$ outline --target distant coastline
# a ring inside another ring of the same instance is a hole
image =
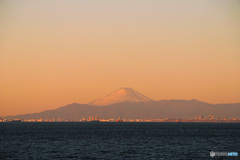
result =
[[[44,122],[80,122],[82,123],[87,122],[97,122],[116,123],[133,122],[144,122],[148,123],[155,122],[171,122],[186,123],[190,122],[199,123],[240,123],[240,118],[238,119],[226,119],[216,120],[204,119],[200,120],[192,119],[175,119],[171,118],[173,119],[120,119],[122,120],[116,119],[107,119],[89,120],[82,119],[78,120],[42,120],[33,120],[35,119],[27,120],[23,120],[25,119],[19,120],[7,120],[7,119],[0,121],[0,122],[4,123],[11,122],[41,122],[39,123]]]

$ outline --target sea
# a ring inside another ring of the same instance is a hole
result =
[[[5,122],[0,124],[0,160],[109,160],[168,160],[185,160],[198,159],[202,160],[231,159],[239,159],[240,156],[217,156],[211,157],[209,152],[235,152],[240,153],[240,123],[201,123],[147,122],[143,123],[137,122],[53,122],[25,122],[15,123]]]

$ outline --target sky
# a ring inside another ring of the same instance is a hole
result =
[[[173,99],[195,99],[210,103],[240,103],[240,2],[235,0],[113,0],[22,0],[0,0],[0,116],[32,113],[57,108],[72,103],[79,103],[83,104],[104,96],[122,87],[131,87],[146,96],[154,100]]]

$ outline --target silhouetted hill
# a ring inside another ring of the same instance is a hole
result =
[[[115,118],[115,119],[119,117],[124,118],[159,118],[163,118],[167,117],[172,118],[193,118],[197,115],[203,115],[207,118],[209,114],[216,116],[220,116],[223,118],[226,114],[229,118],[233,117],[238,118],[240,117],[240,103],[228,104],[210,104],[203,102],[195,100],[163,100],[159,101],[135,102],[128,102],[118,103],[110,105],[104,106],[95,106],[84,104],[79,104],[75,103],[71,104],[58,108],[54,110],[49,110],[42,112],[38,113],[21,115],[11,116],[5,117],[8,119],[40,119],[38,118],[48,119],[52,118],[57,119],[68,119],[75,120],[83,118],[88,118],[89,116],[98,115],[101,119]]]

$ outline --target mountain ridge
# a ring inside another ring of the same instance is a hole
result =
[[[128,119],[129,118],[143,118],[141,119],[150,118],[156,119],[159,118],[167,118],[165,117],[174,118],[194,118],[195,116],[204,115],[205,117],[211,114],[211,115],[224,117],[226,114],[230,119],[231,117],[235,118],[239,117],[240,109],[240,103],[224,104],[210,104],[205,102],[199,103],[192,102],[191,100],[162,100],[158,101],[138,102],[123,102],[101,107],[84,104],[73,103],[53,110],[49,110],[37,113],[20,115],[12,116],[8,116],[5,118],[12,119],[37,119],[41,118],[46,119],[66,119],[77,120],[83,118],[87,118],[90,116],[97,115],[101,118],[105,119],[112,118],[117,118],[119,117]]]
[[[206,116],[210,115],[220,116],[222,117],[226,115],[230,117],[235,117],[235,118],[240,116],[240,103],[222,104],[212,104],[196,100],[197,99],[185,100],[175,100],[177,99],[155,101],[130,88],[121,88],[109,94],[102,98],[92,101],[87,104],[82,104],[74,103],[63,106],[56,109],[43,111],[38,113],[27,114],[11,116],[7,116],[6,118],[11,119],[51,119],[78,120],[83,118],[87,118],[90,116],[97,115],[101,118],[107,119],[112,118],[117,118],[119,117],[127,119],[130,118],[143,118],[141,119],[149,118],[147,119],[156,118],[154,119],[170,117],[171,118],[193,118],[196,116],[202,115]]]

